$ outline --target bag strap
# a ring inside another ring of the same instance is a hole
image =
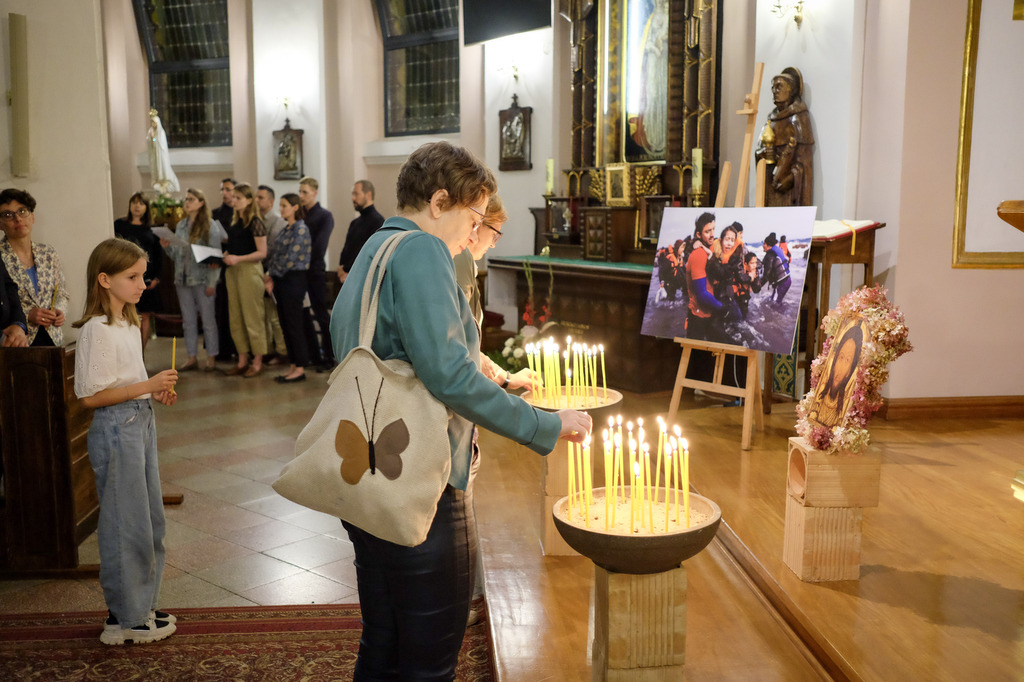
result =
[[[389,237],[384,241],[371,262],[366,281],[363,286],[360,313],[359,346],[371,347],[376,327],[380,291],[387,264],[401,240],[413,233],[409,231],[402,231]]]

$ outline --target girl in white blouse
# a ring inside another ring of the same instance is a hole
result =
[[[145,289],[146,253],[128,240],[113,238],[100,243],[91,254],[87,268],[87,297],[84,317],[72,325],[81,329],[76,347],[75,392],[86,407],[96,408],[88,434],[88,450],[99,496],[98,540],[100,556],[100,582],[110,612],[99,640],[105,644],[143,643],[162,639],[175,632],[175,617],[156,609],[164,564],[165,523],[157,457],[155,424],[150,396],[165,405],[174,405],[177,371],[170,369],[149,378],[143,361],[139,316],[135,306]]]

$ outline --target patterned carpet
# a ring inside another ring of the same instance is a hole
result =
[[[144,645],[104,646],[98,638],[105,613],[0,615],[0,680],[97,680],[104,679],[159,681],[270,680],[284,682],[291,680],[350,680],[356,659],[360,629],[358,605],[317,605],[237,608],[176,609],[178,632],[164,641]],[[457,669],[457,680],[467,682],[492,682],[495,678],[492,668],[493,653],[483,599],[473,605],[483,610],[481,620],[467,630]]]

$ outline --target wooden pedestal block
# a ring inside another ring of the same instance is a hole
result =
[[[804,439],[793,437],[789,439],[789,460],[783,557],[784,563],[803,580],[811,582],[859,579],[863,508],[877,506],[880,480],[880,458],[876,451],[856,455],[826,454],[811,447]]]
[[[841,454],[826,454],[810,446],[802,437],[789,437],[787,492],[807,506],[820,507],[873,507],[878,505],[880,478],[880,455],[870,450],[857,455]]]
[[[803,580],[812,582],[846,580],[855,580],[859,578],[862,528],[862,508],[812,507],[803,505],[791,495],[787,495],[783,559],[787,566]]]
[[[662,573],[643,575],[613,573],[595,565],[594,610],[594,637],[592,651],[592,681],[597,682],[665,682],[682,680],[685,660],[687,576],[684,566]]]

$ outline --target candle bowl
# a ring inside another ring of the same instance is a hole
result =
[[[571,523],[568,519],[568,496],[555,503],[552,512],[555,525],[562,537],[570,547],[608,571],[629,574],[650,574],[664,572],[678,567],[681,563],[702,551],[714,538],[721,520],[721,510],[715,502],[702,496],[690,493],[690,510],[708,518],[700,523],[695,523],[688,528],[673,528],[668,532],[629,534],[627,528],[620,532],[605,532],[603,523],[594,523],[587,529],[577,515]],[[594,488],[593,493],[594,507],[604,508],[604,488]],[[680,515],[682,515],[682,497],[680,497]],[[659,501],[665,489],[660,488]]]
[[[603,388],[598,388],[595,392],[589,389],[583,397],[577,395],[567,396],[566,386],[562,386],[551,396],[541,391],[536,395],[528,389],[521,397],[533,406],[541,409],[554,411],[569,408],[584,411],[599,409],[611,406],[622,400],[622,394],[614,389],[607,389],[607,395]]]

